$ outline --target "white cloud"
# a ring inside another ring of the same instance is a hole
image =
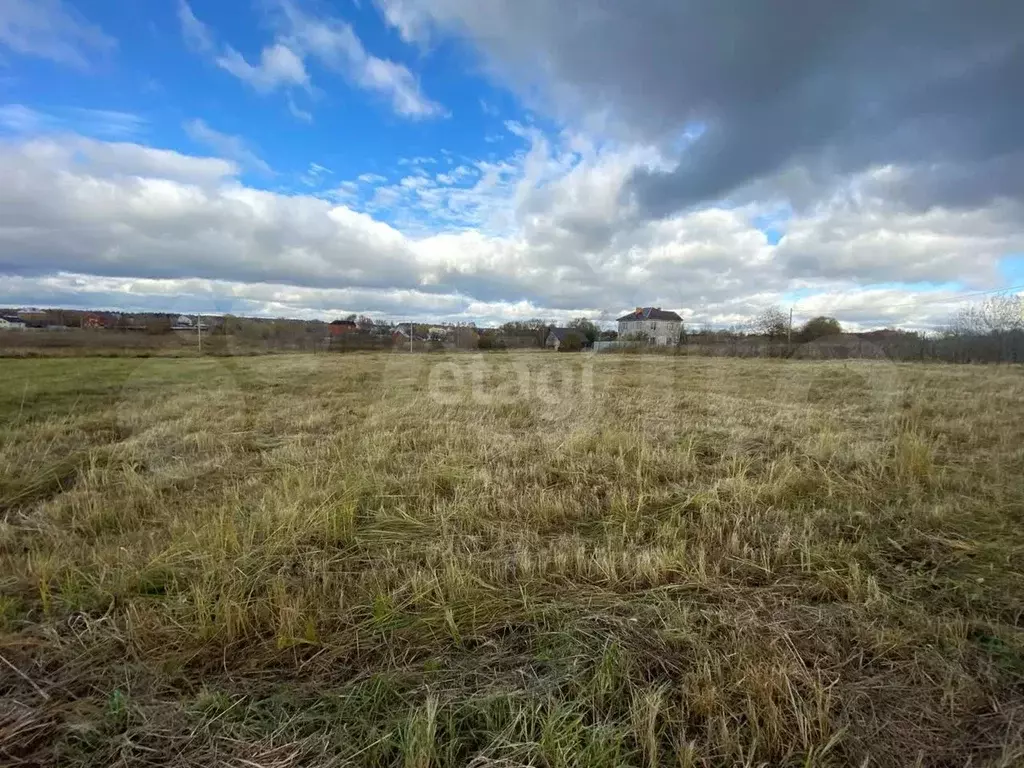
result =
[[[129,138],[141,133],[147,124],[147,119],[135,114],[112,110],[77,108],[67,108],[45,112],[19,104],[0,105],[0,126],[12,132],[30,134],[35,134],[62,131],[71,131],[106,138]]]
[[[78,132],[83,132],[106,138],[131,138],[143,131],[148,121],[137,114],[115,110],[76,108],[68,109],[69,121]]]
[[[427,156],[417,156],[415,157],[406,157],[400,158],[397,162],[398,165],[409,165],[418,166],[438,163],[436,158]]]
[[[179,23],[186,42],[194,51],[211,56],[217,65],[263,94],[281,88],[301,87],[312,91],[311,79],[306,67],[306,59],[312,57],[325,66],[341,74],[358,87],[387,97],[394,113],[412,120],[446,116],[444,108],[424,95],[417,78],[405,65],[370,54],[351,26],[339,18],[311,16],[289,0],[273,0],[267,6],[279,12],[271,16],[278,26],[276,41],[262,49],[259,63],[253,64],[229,44],[219,50],[213,32],[195,16],[185,0],[181,0],[178,9]],[[312,122],[312,113],[298,107],[289,94],[288,106],[292,115],[305,122]]]
[[[224,158],[236,161],[241,166],[270,176],[273,172],[268,164],[255,154],[241,137],[222,133],[210,128],[202,119],[194,119],[182,125],[185,131],[191,139],[212,149]]]
[[[398,31],[404,42],[411,43],[421,41],[426,35],[426,29],[428,20],[427,16],[420,8],[418,2],[406,0],[375,0],[376,4],[383,14],[387,23]]]
[[[252,65],[234,48],[226,46],[224,53],[216,58],[216,64],[260,92],[267,93],[279,87],[295,86],[309,87],[309,77],[302,59],[287,46],[281,43],[276,43],[261,50],[260,64]]]
[[[306,123],[312,123],[314,119],[312,113],[298,107],[293,98],[289,97],[288,102],[289,112],[297,119]]]
[[[402,64],[375,56],[368,52],[350,24],[333,17],[318,18],[307,14],[295,4],[286,0],[279,0],[283,21],[281,28],[281,37],[308,55],[314,56],[327,66],[343,74],[363,89],[380,93],[388,98],[394,111],[399,115],[413,119],[438,117],[446,114],[444,108],[424,95],[416,77]]]
[[[105,142],[83,137],[66,135],[52,138],[35,138],[14,143],[0,143],[0,157],[4,170],[11,173],[2,178],[26,183],[25,171],[35,169],[40,173],[39,179],[32,179],[32,186],[22,188],[28,195],[36,188],[35,183],[58,181],[65,172],[69,183],[75,179],[97,184],[107,179],[118,178],[133,180],[149,179],[161,182],[169,181],[202,186],[218,183],[237,175],[238,169],[234,163],[223,159],[194,157],[167,150],[130,143]],[[6,194],[14,200],[18,200],[18,191],[12,182]],[[45,198],[33,202],[45,205]]]
[[[808,273],[785,240],[774,247],[754,223],[767,209],[756,204],[730,208],[714,206],[652,222],[635,218],[619,194],[632,168],[649,160],[648,149],[605,148],[533,135],[530,147],[503,161],[477,163],[479,175],[469,186],[445,187],[418,174],[377,189],[366,210],[390,208],[396,212],[393,225],[354,209],[360,197],[357,182],[345,181],[318,197],[256,190],[238,183],[236,161],[194,157],[138,145],[69,137],[0,143],[0,272],[9,303],[42,303],[78,292],[78,302],[127,306],[139,300],[151,307],[185,293],[200,301],[238,301],[237,311],[305,316],[369,309],[386,314],[412,314],[412,301],[422,317],[486,320],[510,316],[566,317],[583,312],[608,320],[630,306],[654,304],[681,310],[689,322],[742,323],[767,303],[782,302],[798,288],[797,315],[827,311],[849,324],[869,325],[909,322],[922,327],[938,325],[957,300],[955,293],[901,289],[888,283],[921,273],[961,282],[994,272],[998,255],[1018,243],[1016,232],[995,226],[1003,212],[997,207],[977,211],[976,218],[904,216],[900,237],[880,260],[869,258],[871,245],[863,245],[862,263],[837,257],[834,274]],[[826,196],[817,208],[787,221],[787,237],[815,253],[835,226],[853,241],[877,227],[877,209],[839,208]],[[971,250],[984,230],[992,246],[975,261],[948,259],[948,248]],[[843,187],[862,188],[865,182],[851,176]],[[404,224],[401,217],[418,211],[424,218]]]
[[[299,177],[305,186],[316,187],[321,185],[325,181],[325,177],[334,173],[330,169],[317,163],[310,163],[308,169]],[[354,186],[354,182],[345,182],[350,183]]]
[[[457,184],[475,174],[474,170],[464,165],[460,165],[447,172],[440,173],[436,175],[436,181],[440,184],[448,186]]]
[[[184,0],[179,0],[178,11],[178,18],[186,44],[193,50],[202,53],[212,53],[216,46],[213,34],[204,23],[197,19],[188,3]]]
[[[20,104],[7,104],[0,107],[0,126],[8,130],[21,133],[36,133],[49,127],[51,122],[49,116]]]
[[[258,92],[268,94],[279,89],[301,88],[311,90],[311,81],[302,56],[282,41],[277,41],[263,48],[258,63],[250,63],[238,50],[227,44],[220,46],[213,31],[195,16],[190,6],[183,0],[179,1],[178,16],[182,34],[188,47],[200,54],[211,57],[216,65],[248,85]],[[311,113],[297,106],[291,93],[287,93],[289,112],[298,119],[308,123],[314,119]]]
[[[355,182],[348,180],[341,182],[333,189],[321,194],[321,196],[339,203],[350,204],[359,198],[359,185]]]
[[[357,177],[358,181],[368,184],[375,185],[380,184],[387,181],[386,177],[373,173],[364,173]]]
[[[90,56],[107,54],[116,46],[116,41],[107,35],[97,26],[87,21],[76,11],[59,0],[1,0],[0,5],[0,45],[17,54],[48,59],[60,63],[83,68],[88,66]]]

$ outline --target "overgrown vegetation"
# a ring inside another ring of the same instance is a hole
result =
[[[171,360],[5,360],[0,371],[0,764],[297,766],[1020,765],[1024,759],[1024,377],[1014,368],[537,353],[478,355],[367,354]]]

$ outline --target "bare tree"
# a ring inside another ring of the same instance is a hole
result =
[[[981,336],[989,334],[1004,334],[1024,330],[1024,301],[1019,295],[996,295],[988,298],[980,304],[961,307],[950,320],[945,332],[949,336]]]
[[[784,338],[788,330],[788,316],[776,304],[765,308],[752,320],[751,327],[754,333],[774,339]]]
[[[1004,334],[1024,330],[1024,302],[1019,295],[1005,294],[989,297],[977,307],[976,312],[978,323],[985,332],[996,334]]]

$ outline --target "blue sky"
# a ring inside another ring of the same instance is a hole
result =
[[[218,132],[243,138],[247,148],[273,169],[271,174],[243,164],[240,177],[245,184],[269,189],[302,190],[318,175],[317,190],[370,173],[400,180],[411,169],[400,161],[430,157],[430,171],[440,172],[469,158],[496,157],[518,141],[505,128],[504,121],[529,119],[507,91],[490,85],[465,47],[453,41],[440,44],[426,53],[402,43],[370,4],[347,1],[319,6],[336,22],[350,24],[369,53],[414,70],[424,99],[437,103],[439,114],[409,118],[395,113],[386,92],[375,92],[359,87],[312,56],[305,58],[309,86],[282,84],[260,91],[214,63],[228,45],[249,62],[259,63],[261,52],[276,40],[273,4],[236,0],[194,0],[187,7],[208,32],[213,49],[203,52],[190,44],[181,27],[182,5],[174,2],[127,3],[99,0],[79,5],[83,13],[117,44],[115,49],[97,56],[87,70],[77,71],[61,63],[30,57],[19,59],[5,90],[6,101],[61,115],[69,128],[111,139],[145,139],[146,143],[187,153],[210,154],[212,147],[188,133],[186,125],[197,118]],[[75,115],[74,109],[106,111],[139,117],[138,122],[123,127],[113,115],[109,125],[90,112]],[[328,170],[312,175],[307,172],[314,163]]]
[[[709,15],[700,2],[681,2],[658,12],[645,5],[628,12],[612,0],[8,0],[0,5],[0,172],[13,181],[0,190],[0,303],[173,310],[218,309],[264,315],[328,318],[353,311],[387,317],[488,322],[537,317],[563,320],[581,314],[603,321],[635,305],[666,305],[694,323],[742,325],[769,304],[794,305],[797,317],[834,313],[850,326],[937,327],[961,302],[958,296],[1024,284],[1024,156],[1012,117],[1001,107],[1000,53],[1021,44],[1011,24],[972,29],[973,17],[934,19],[935,30],[903,29],[932,67],[877,77],[888,50],[838,27],[834,43],[850,53],[839,62],[792,56],[816,44],[814,29],[788,26],[784,18]],[[992,46],[963,77],[977,77],[972,104],[961,107],[953,96],[965,90],[930,73],[979,44]],[[956,86],[939,104],[909,112],[907,93],[940,94]],[[807,90],[806,83],[847,82],[848,91]],[[900,19],[877,19],[899,30]]]

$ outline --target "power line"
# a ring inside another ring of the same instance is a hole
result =
[[[969,298],[991,294],[1006,293],[1020,290],[1024,290],[1024,284],[1015,286],[979,291],[962,294],[944,300],[934,299],[930,301],[912,301],[894,305],[890,305],[890,308],[894,308],[924,303],[925,304],[932,304],[956,302]]]

